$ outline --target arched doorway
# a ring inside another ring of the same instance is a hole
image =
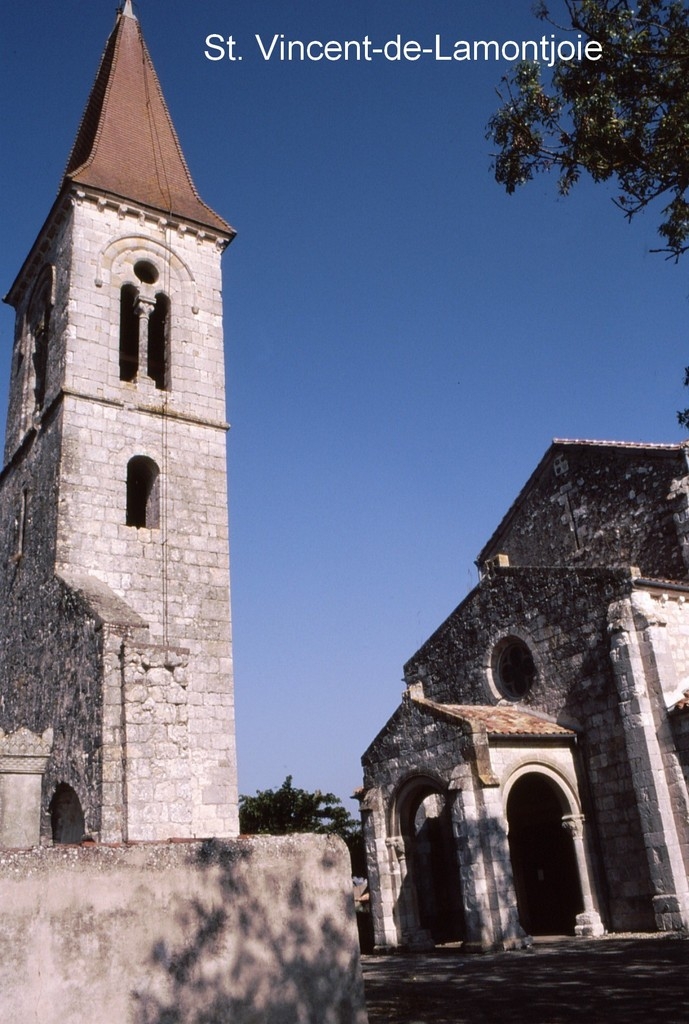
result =
[[[528,933],[538,935],[574,934],[576,917],[583,909],[581,887],[572,837],[562,824],[563,818],[569,811],[562,792],[554,781],[540,772],[530,772],[517,779],[509,793],[507,804],[510,852],[521,924]]]
[[[461,940],[464,936],[464,919],[457,860],[455,855],[448,800],[440,788],[429,780],[417,779],[406,787],[398,804],[400,819],[400,830],[404,840],[407,869],[406,885],[413,887],[413,898],[411,902],[418,917],[418,927],[428,933],[435,944]]]
[[[54,844],[77,844],[81,842],[85,831],[85,820],[79,799],[73,788],[64,783],[60,783],[57,787],[50,804],[49,809],[51,817],[52,836]]]

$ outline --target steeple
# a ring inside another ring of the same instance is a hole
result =
[[[188,169],[155,71],[130,0],[126,0],[106,45],[95,81],[88,100],[62,182],[63,189],[72,183],[146,206],[169,216],[175,216],[232,237],[235,231],[200,199]]]

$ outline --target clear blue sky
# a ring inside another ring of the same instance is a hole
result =
[[[203,198],[240,232],[224,258],[233,598],[240,792],[278,786],[289,772],[300,787],[332,790],[344,798],[360,783],[359,757],[399,702],[402,665],[476,582],[475,557],[553,437],[672,441],[683,438],[674,413],[689,402],[681,381],[689,356],[689,267],[648,253],[658,243],[652,214],[629,226],[611,201],[615,189],[585,184],[563,201],[547,176],[508,198],[494,182],[485,131],[505,65],[449,62],[291,63],[261,60],[254,34],[309,39],[412,38],[433,46],[433,39],[532,39],[544,32],[526,0],[220,0],[144,0],[135,6],[195,182]],[[5,294],[51,206],[115,12],[114,3],[44,0],[4,5],[0,20],[0,100],[2,115],[0,284]],[[0,415],[3,423],[14,317],[7,306],[0,311]],[[242,62],[205,60],[207,34],[235,35]]]

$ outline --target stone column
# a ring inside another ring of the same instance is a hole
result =
[[[489,888],[489,905],[494,924],[494,930],[497,948],[504,949],[520,948],[530,941],[520,923],[508,838],[507,822],[504,815],[502,792],[497,783],[493,785],[484,785],[481,790],[483,805],[483,837]]]
[[[470,764],[462,764],[455,769],[450,786],[452,797],[451,814],[464,908],[466,933],[465,947],[480,950],[512,948],[525,945],[527,937],[520,925],[505,823],[502,811],[500,792],[497,786],[483,787],[474,777]]]
[[[669,931],[689,928],[689,896],[681,846],[681,838],[675,818],[665,765],[646,676],[646,665],[650,668],[653,656],[653,626],[662,625],[646,619],[644,632],[640,635],[635,624],[634,611],[639,602],[636,596],[614,603],[609,610],[610,653],[619,696],[619,707],[623,723],[628,760],[639,812],[653,896],[653,908],[658,931]],[[638,607],[638,611],[644,616],[649,610]]]
[[[382,795],[378,788],[370,788],[360,798],[360,804],[368,873],[369,889],[375,948],[382,950],[395,947],[400,943],[395,919],[395,902],[397,891],[397,882],[391,869],[389,850],[385,837],[385,819]]]
[[[42,735],[34,734],[24,727],[11,734],[6,734],[0,729],[0,847],[25,848],[40,845],[41,795],[42,779],[53,744],[53,730],[48,728]]]
[[[100,839],[104,842],[126,842],[129,838],[127,832],[125,764],[125,727],[123,694],[122,661],[124,642],[122,637],[105,626],[103,630],[103,707],[102,730],[102,794]]]
[[[396,895],[395,914],[398,932],[402,945],[415,950],[432,949],[434,944],[430,933],[420,925],[417,896],[414,881],[409,869],[405,839],[401,836],[392,836],[385,841],[390,853],[390,861],[396,885]]]
[[[584,907],[583,912],[577,915],[575,925],[575,935],[585,937],[603,935],[605,930],[599,914],[594,905],[592,889],[590,882],[589,866],[584,839],[584,815],[565,815],[562,820],[562,826],[571,836],[573,841]]]
[[[149,328],[149,319],[155,308],[155,300],[139,294],[136,302],[135,311],[139,317],[138,376],[139,380],[144,379],[149,379],[148,374],[148,350]]]

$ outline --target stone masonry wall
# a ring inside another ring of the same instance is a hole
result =
[[[456,724],[434,719],[424,710],[412,701],[405,698],[397,710],[361,758],[364,771],[364,789],[375,785],[384,795],[386,804],[401,780],[408,775],[424,772],[444,783],[449,782],[456,764],[465,761],[465,752],[470,746],[470,736],[462,734],[460,727]]]
[[[0,477],[0,724],[7,733],[23,726],[40,735],[48,728],[53,728],[53,749],[43,780],[42,833],[51,835],[47,808],[57,784],[64,781],[78,793],[89,829],[96,831],[100,828],[100,721],[102,694],[98,683],[102,644],[101,626],[84,600],[53,574],[58,497],[57,469],[60,453],[60,409],[55,409],[41,421]]]
[[[671,653],[675,671],[674,676],[675,687],[672,691],[668,688],[669,681],[663,679],[664,693],[668,706],[676,702],[689,686],[689,602],[686,594],[676,591],[659,589],[658,598],[660,605],[659,613],[667,625],[667,630],[671,640]]]
[[[75,208],[74,242],[82,255],[72,277],[65,380],[64,450],[57,559],[58,566],[91,575],[103,581],[149,624],[151,639],[166,648],[185,648],[188,652],[187,688],[189,787],[194,816],[181,835],[232,835],[238,830],[229,582],[223,338],[219,249],[213,240],[195,232],[174,229],[135,210],[84,199]],[[146,291],[132,268],[142,258],[154,264],[160,276],[150,291],[168,294],[171,304],[168,387],[157,389],[141,367],[135,382],[119,380],[120,287],[133,283]],[[126,523],[127,464],[136,455],[155,461],[159,471],[158,520],[141,528]]]
[[[684,449],[616,448],[612,445],[583,444],[556,446],[537,477],[527,488],[479,556],[479,565],[500,552],[506,553],[514,566],[638,566],[644,576],[666,579],[685,579],[687,571],[679,541],[675,516],[683,516],[686,497],[679,483],[687,474]]]
[[[73,242],[71,206],[67,204],[55,212],[41,241],[35,250],[13,298],[16,302],[15,334],[10,366],[10,388],[5,439],[5,463],[9,462],[31,428],[38,425],[43,415],[48,414],[62,386],[65,369],[65,340],[68,332],[70,272]],[[36,322],[39,312],[37,305],[41,307],[41,313],[50,336],[47,348],[45,395],[41,407],[37,408],[35,395],[36,373],[34,350]]]
[[[146,647],[127,645],[123,652],[124,700],[123,718],[124,754],[127,768],[126,775],[127,839],[132,840],[152,840],[171,835],[184,835],[192,827],[192,767],[189,754],[187,651],[153,646]]]

